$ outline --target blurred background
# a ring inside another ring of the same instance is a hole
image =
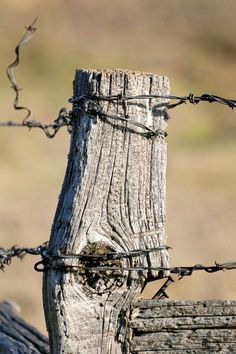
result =
[[[0,117],[1,121],[11,119],[21,121],[24,113],[12,111],[13,94],[5,75],[5,69],[14,59],[14,47],[24,32],[24,26],[29,25],[35,17],[39,17],[37,25],[38,30],[32,39],[22,50],[20,66],[14,71],[19,85],[22,89],[20,103],[30,106],[33,111],[33,117],[46,123],[56,119],[59,109],[64,106],[71,108],[67,101],[72,95],[72,82],[76,68],[120,68],[145,71],[168,76],[171,82],[171,93],[177,95],[210,93],[236,99],[235,71],[236,65],[236,2],[232,0],[225,2],[218,0],[112,0],[50,0],[46,2],[42,0],[1,0],[0,43],[1,60],[0,65]],[[167,221],[168,244],[172,246],[171,265],[213,264],[215,260],[222,262],[236,259],[235,249],[236,205],[236,113],[229,108],[215,104],[200,103],[196,106],[190,105],[181,106],[170,112],[172,116],[168,128]],[[13,245],[34,247],[49,239],[50,230],[65,171],[70,136],[63,130],[52,140],[47,139],[41,131],[18,128],[0,128],[0,196],[0,246],[9,247]],[[39,258],[27,256],[23,261],[16,260],[1,274],[0,299],[11,299],[21,306],[21,316],[46,334],[41,297],[41,275],[33,270],[33,265]],[[168,292],[171,299],[236,299],[236,272],[212,274],[199,273],[175,283]]]

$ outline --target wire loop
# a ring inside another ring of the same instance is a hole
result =
[[[103,266],[95,265],[90,266],[89,261],[101,261],[123,259],[128,258],[130,259],[149,255],[151,253],[159,252],[170,249],[170,246],[165,245],[148,249],[141,249],[122,252],[109,252],[105,254],[86,254],[82,253],[74,254],[58,254],[52,255],[47,243],[45,243],[35,248],[19,248],[15,246],[9,249],[0,248],[0,270],[4,270],[4,267],[11,264],[12,258],[16,257],[22,259],[26,254],[35,255],[41,255],[41,260],[35,263],[34,268],[37,272],[42,272],[52,270],[64,272],[83,273],[87,270],[94,272],[105,272],[109,271],[114,272],[120,271],[125,272],[144,272],[152,270],[159,272],[158,279],[165,278],[168,271],[171,274],[177,274],[180,278],[180,279],[186,276],[190,276],[197,271],[204,271],[208,273],[214,273],[219,271],[234,270],[236,269],[236,261],[224,263],[219,263],[215,262],[215,264],[208,266],[200,264],[196,264],[192,266],[162,267],[143,266],[137,265],[136,266],[134,261],[132,266],[118,266],[116,262],[116,266]],[[73,265],[69,265],[63,262],[67,260],[80,260],[80,262]],[[82,265],[84,260],[86,265]]]

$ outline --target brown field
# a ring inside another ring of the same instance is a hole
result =
[[[0,46],[1,50],[0,71],[3,75],[0,84],[1,120],[22,119],[22,113],[15,113],[12,108],[13,93],[4,74],[5,68],[14,58],[14,46],[21,36],[25,25],[29,24],[35,16],[39,16],[38,30],[31,42],[22,49],[22,62],[15,72],[19,85],[24,88],[21,94],[21,103],[32,106],[34,118],[45,122],[53,120],[62,106],[71,107],[67,102],[72,93],[72,82],[75,69],[82,67],[105,68],[123,68],[146,71],[168,76],[171,80],[172,94],[184,95],[193,92],[199,94],[207,92],[231,98],[236,98],[235,70],[236,56],[236,2],[232,0],[225,2],[218,0],[118,0],[68,0],[29,1],[1,0]],[[167,222],[168,244],[172,246],[171,265],[191,265],[196,263],[213,264],[215,260],[222,262],[236,259],[235,251],[236,203],[236,113],[228,108],[214,104],[200,103],[196,106],[182,106],[173,110],[168,129],[168,143],[169,147],[167,185]],[[7,247],[14,245],[34,247],[48,239],[67,160],[69,137],[66,132],[60,132],[55,139],[49,140],[39,131],[28,131],[22,129],[0,128],[0,162],[1,166],[0,183],[0,246]],[[22,261],[16,260],[1,275],[0,298],[13,300],[21,306],[23,318],[45,332],[41,294],[41,274],[34,272],[33,265],[38,258],[28,257]],[[236,299],[236,271],[215,274],[199,273],[175,283],[168,292],[172,299]]]

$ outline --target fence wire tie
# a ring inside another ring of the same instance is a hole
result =
[[[41,272],[52,269],[64,272],[72,272],[76,273],[83,272],[87,270],[94,272],[119,271],[129,272],[130,271],[134,271],[138,272],[143,271],[150,271],[150,270],[162,272],[168,272],[172,274],[176,274],[180,277],[179,280],[186,276],[190,276],[196,271],[204,271],[208,273],[212,273],[220,271],[231,270],[236,269],[236,261],[221,264],[216,262],[214,266],[206,266],[201,264],[197,264],[193,266],[167,267],[157,267],[135,266],[131,267],[113,266],[84,266],[83,264],[77,265],[66,265],[61,263],[57,265],[57,261],[65,259],[80,259],[88,261],[92,259],[101,259],[101,255],[86,255],[84,259],[84,254],[79,254],[77,255],[64,255],[48,256],[47,259],[43,259],[35,264],[35,270]],[[166,277],[166,275],[158,275],[156,279],[161,279]],[[106,260],[108,259],[105,254],[102,260]],[[128,253],[126,256],[131,257]],[[136,253],[134,257],[138,256]]]
[[[80,113],[94,116],[98,116],[102,119],[111,118],[109,119],[126,122],[130,124],[141,128],[147,131],[139,134],[142,134],[142,136],[146,136],[148,138],[157,136],[160,137],[166,137],[168,133],[161,129],[157,129],[155,130],[143,124],[130,119],[128,115],[125,116],[108,114],[104,112],[100,109],[99,108],[93,109],[83,108],[76,104],[73,108],[73,112],[79,111]],[[124,129],[127,127],[123,127]]]
[[[39,265],[48,266],[52,266],[53,262],[56,262],[69,259],[73,260],[74,259],[86,261],[99,261],[114,260],[128,258],[136,257],[145,256],[150,253],[154,253],[158,251],[162,251],[171,249],[171,247],[166,245],[150,248],[152,249],[140,249],[124,252],[109,252],[105,254],[66,254],[68,255],[60,254],[52,255],[50,250],[48,248],[48,241],[43,244],[35,248],[21,248],[14,246],[8,249],[0,248],[0,270],[4,270],[4,265],[10,265],[12,261],[12,258],[16,257],[22,259],[26,254],[37,255],[41,255],[41,261],[37,262],[36,269]],[[35,270],[41,271],[37,269]]]
[[[130,259],[143,256],[147,257],[151,253],[153,253],[162,251],[172,249],[170,246],[164,245],[162,246],[155,247],[148,249],[140,249],[124,252],[109,252],[105,254],[86,254],[82,253],[76,254],[61,254],[51,255],[51,251],[47,251],[44,255],[41,254],[42,259],[34,265],[34,269],[39,272],[42,272],[46,270],[51,269],[58,270],[64,272],[78,272],[78,270],[85,271],[85,270],[100,271],[106,271],[112,269],[112,271],[125,270],[125,268],[114,266],[105,267],[101,266],[86,266],[81,263],[79,266],[73,266],[67,265],[60,263],[64,260],[77,260],[81,262],[93,262],[115,260],[113,261],[127,258]]]

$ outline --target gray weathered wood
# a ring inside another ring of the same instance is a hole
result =
[[[130,323],[132,334],[130,338],[131,344],[131,354],[173,354],[194,353],[201,354],[205,353],[224,354],[232,354],[236,353],[236,301],[218,301],[214,300],[202,301],[172,301],[168,300],[160,301],[149,301],[133,301],[130,317]],[[16,305],[6,301],[0,304],[0,353],[27,354],[49,354],[48,342],[47,338],[42,335],[33,327],[29,325],[17,315]],[[74,354],[79,352],[70,352]]]
[[[86,113],[80,113],[74,120],[67,170],[52,230],[49,246],[53,253],[64,253],[69,254],[78,252],[95,253],[105,253],[111,250],[118,251],[125,251],[142,248],[147,249],[166,244],[164,228],[166,215],[165,201],[166,145],[163,137],[146,138],[142,129],[122,121],[92,116]],[[88,273],[81,274],[64,273],[49,269],[44,276],[44,307],[52,354],[65,353],[126,353],[127,339],[126,327],[129,314],[129,304],[135,293],[139,292],[147,274],[121,272],[113,273]],[[164,95],[169,94],[169,83],[167,78],[144,73],[116,70],[109,71],[79,70],[76,74],[74,85],[74,95],[136,95],[153,93]],[[130,119],[150,126],[148,127],[166,129],[164,100],[156,99],[131,100],[125,104],[121,102],[110,103],[103,101],[99,103],[101,109],[109,114],[128,115]],[[167,250],[150,254],[150,260],[143,256],[136,259],[136,265],[145,266],[168,266],[168,255]],[[121,261],[116,261],[115,265],[131,265],[129,259]],[[66,264],[75,264],[71,260]],[[93,108],[96,102],[88,107]]]
[[[236,301],[219,301],[215,300],[201,301],[177,301],[164,300],[160,301],[140,301],[133,304],[131,314],[131,327],[133,332],[131,342],[131,353],[140,354],[151,354],[156,353],[160,354],[173,353],[179,354],[186,353],[220,353],[224,354],[228,353],[236,353]]]
[[[44,336],[39,333],[34,327],[28,324],[18,316],[17,311],[17,306],[11,302],[6,301],[1,303],[0,304],[0,353],[8,354],[48,354],[49,350],[48,339]]]

